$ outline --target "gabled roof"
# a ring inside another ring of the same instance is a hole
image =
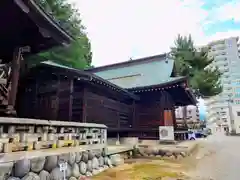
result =
[[[129,89],[133,89],[146,87],[158,85],[164,85],[170,84],[176,81],[180,80],[185,77],[171,77],[164,79],[158,78],[154,78],[154,77],[150,79],[151,78],[145,77],[147,76],[135,75],[137,76],[133,76],[117,79],[113,79],[107,80],[123,88]]]
[[[174,66],[174,60],[168,58],[166,54],[161,55],[151,56],[149,57],[133,60],[106,66],[102,67],[99,67],[87,70],[121,87],[127,89],[140,87],[147,86],[152,86],[169,82],[179,79],[179,77],[175,78],[171,78]]]
[[[130,92],[120,87],[93,74],[80,70],[69,67],[55,63],[51,61],[45,61],[32,68],[30,71],[32,70],[32,73],[34,70],[37,74],[37,69],[39,68],[46,67],[55,69],[59,69],[66,73],[66,75],[70,75],[74,77],[78,77],[81,79],[82,76],[85,80],[91,81],[94,83],[98,84],[111,88],[111,89],[119,92],[120,93],[124,94],[133,99],[138,100],[139,100],[139,97],[133,93]],[[54,71],[53,72],[54,74]]]
[[[174,64],[174,60],[168,57],[166,53],[161,55],[157,55],[129,61],[90,69],[85,71],[91,72],[98,76],[99,76],[108,81],[128,90],[128,91],[136,93],[146,91],[152,91],[153,89],[157,90],[162,89],[160,90],[167,89],[173,89],[182,85],[183,84],[187,84],[187,77],[174,77],[175,74],[174,69],[175,68]],[[189,104],[196,104],[196,98],[193,94],[190,89],[181,88],[181,94],[182,98],[187,98],[186,102]]]
[[[4,62],[8,62],[12,60],[13,50],[18,47],[29,46],[31,50],[30,54],[37,53],[41,51],[46,50],[54,46],[63,45],[68,45],[73,39],[64,29],[47,14],[43,10],[43,9],[36,4],[34,0],[5,0],[1,3],[0,10],[0,16],[6,18],[1,18],[0,23],[1,23],[0,30],[0,39],[1,37],[0,46],[1,50],[0,57]]]
[[[148,84],[140,80],[140,82],[142,82],[144,83],[140,84],[138,84],[133,87],[129,88],[126,89],[129,89],[134,90],[141,89],[145,89],[157,87],[157,88],[162,87],[171,86],[173,84],[184,82],[188,81],[187,80],[187,77],[181,76],[177,77],[173,77],[165,80],[160,81],[156,81],[156,80],[149,83],[148,81]]]
[[[177,105],[181,105],[182,107],[183,103],[178,101],[179,99],[180,101],[184,99],[185,104],[184,105],[196,105],[197,103],[197,101],[196,96],[195,96],[190,88],[185,87],[187,84],[187,77],[174,77],[176,78],[171,78],[167,81],[158,84],[145,86],[139,86],[132,88],[126,89],[129,91],[134,93],[147,92],[159,91],[164,90],[169,92],[174,100],[176,106]]]
[[[163,60],[167,58],[167,54],[165,53],[163,54],[150,56],[136,59],[132,59],[130,60],[117,63],[101,66],[87,69],[84,71],[88,71],[94,73],[108,70],[113,69],[120,68],[128,66],[132,66],[135,65],[148,63],[153,61],[160,60],[160,59]]]

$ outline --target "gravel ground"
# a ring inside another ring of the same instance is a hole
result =
[[[192,179],[207,180],[240,180],[240,169],[239,171],[240,163],[240,137],[226,136],[220,132],[209,137],[205,140],[203,140],[203,145],[199,151],[197,155],[197,159],[200,159],[196,166],[196,169],[191,173],[195,177]]]

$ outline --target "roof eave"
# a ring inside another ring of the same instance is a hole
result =
[[[82,71],[82,73],[87,74],[95,79],[96,79],[112,86],[113,87],[118,89],[122,92],[126,94],[135,100],[139,100],[140,98],[136,95],[121,87],[116,85],[117,84],[111,83],[111,82],[104,79],[94,74],[87,72]]]
[[[190,100],[189,106],[190,105],[196,105],[198,102],[195,95],[194,94],[192,90],[193,89],[188,88],[185,90]]]
[[[135,100],[140,100],[139,96],[135,95],[135,94],[128,91],[104,79],[91,73],[85,72],[77,69],[69,68],[67,69],[65,70],[67,70],[77,73],[79,75],[86,76],[84,77],[89,77],[89,79],[94,79],[105,83],[106,84],[107,84],[113,87],[114,88],[118,89],[120,92],[126,95]],[[61,69],[65,69],[65,68],[43,63],[42,63],[36,67],[43,66],[41,67],[47,66],[53,68]]]
[[[128,90],[133,91],[138,90],[142,90],[150,88],[159,88],[173,84],[182,82],[187,80],[187,77],[184,76],[184,77],[171,81],[164,83],[157,84],[153,85],[146,86],[142,86],[130,88],[125,88]]]
[[[60,44],[65,46],[71,43],[74,39],[69,33],[68,33],[55,21],[38,5],[36,4],[34,0],[14,0],[14,1],[24,13],[28,14],[29,16],[34,22],[36,24],[41,28],[43,28],[49,31],[51,31],[50,33],[53,38]]]

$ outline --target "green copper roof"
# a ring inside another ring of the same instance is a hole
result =
[[[64,65],[59,64],[49,60],[48,61],[44,61],[40,63],[54,66],[66,69],[70,69],[74,70],[75,69]]]
[[[95,74],[100,77],[109,81],[123,88],[132,88],[148,86],[161,84],[173,81],[183,77],[172,78],[170,77],[173,70],[174,61],[172,59],[162,58],[158,58],[160,59],[156,59],[153,61],[143,62],[139,64],[130,64],[125,66],[117,67],[112,67],[114,68],[98,71]]]
[[[131,80],[127,80],[123,78],[121,79],[115,80],[111,80],[109,81],[123,88],[129,89],[134,88],[149,86],[159,85],[161,84],[170,83],[174,81],[179,80],[183,78],[182,76],[180,77],[175,77],[162,80],[156,79],[155,78],[149,79],[143,76],[144,77],[139,76]]]
[[[92,78],[97,80],[98,81],[105,82],[100,84],[102,84],[106,83],[106,84],[110,85],[110,86],[118,89],[122,92],[126,94],[132,98],[138,100],[139,98],[139,97],[130,92],[129,92],[123,88],[100,77],[95,75],[95,74],[87,72],[77,69],[72,68],[67,66],[61,65],[52,61],[48,60],[49,61],[44,61],[39,64],[42,65],[40,64],[44,65],[48,65],[54,67],[70,70],[68,71],[76,73],[80,75],[82,75],[80,74],[87,76],[92,77]]]

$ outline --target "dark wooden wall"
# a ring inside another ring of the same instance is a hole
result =
[[[85,102],[86,114],[86,122],[104,123],[106,125],[110,128],[130,128],[132,124],[132,116],[133,114],[132,109],[132,105],[117,101],[103,95],[98,94],[93,92],[93,89],[89,88],[86,88],[85,93],[86,93],[85,98],[86,98]]]
[[[33,74],[31,79],[21,80],[18,93],[17,108],[18,117],[45,119],[49,119],[67,121],[84,122],[104,124],[108,126],[108,132],[114,136],[119,132],[126,136],[127,135],[131,136],[132,135],[142,138],[155,139],[159,139],[158,131],[158,127],[166,124],[166,113],[171,114],[174,126],[176,124],[174,102],[171,95],[166,91],[149,91],[136,94],[140,97],[140,101],[136,101],[119,92],[117,92],[108,87],[90,81],[73,78],[72,76],[67,77],[65,72],[56,72],[52,75],[52,71],[44,71]]]
[[[136,94],[139,95],[141,100],[140,101],[136,103],[135,117],[134,122],[134,129],[139,129],[139,131],[138,136],[143,139],[145,138],[150,139],[158,139],[159,137],[158,129],[159,127],[167,124],[169,119],[166,119],[166,113],[170,114],[172,117],[173,123],[174,125],[176,121],[175,116],[174,103],[170,95],[165,91],[146,91],[148,92],[143,92]]]
[[[134,101],[130,99],[125,100],[119,92],[114,91],[108,87],[102,87],[101,85],[97,85],[90,82],[74,80],[65,76],[49,74],[38,75],[31,80],[22,81],[18,94],[17,112],[19,117],[46,119],[53,119],[65,121],[86,122],[104,124],[108,126],[110,131],[113,129],[118,130],[132,127],[133,119],[133,113]]]

